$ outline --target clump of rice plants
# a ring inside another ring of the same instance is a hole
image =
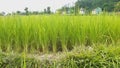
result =
[[[105,44],[107,45],[112,44],[116,44],[120,39],[120,27],[119,29],[120,23],[120,17],[118,16],[113,15],[113,16],[104,15],[94,16],[61,16],[53,15],[45,16],[39,15],[35,16],[30,15],[32,16],[8,16],[0,17],[0,49],[5,52],[13,51],[16,52],[24,52],[22,51],[31,52],[46,52],[50,51],[54,52],[61,51],[66,51],[70,50],[74,48],[74,46],[78,46],[83,45],[88,46],[96,44]]]

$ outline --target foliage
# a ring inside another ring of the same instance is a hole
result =
[[[51,12],[51,8],[49,7],[47,7],[47,14],[50,14]]]
[[[120,66],[120,56],[119,58],[120,49],[119,49],[120,47],[119,46],[113,47],[115,46],[111,46],[105,47],[105,45],[103,46],[100,45],[100,46],[96,48],[96,47],[91,50],[90,51],[86,49],[87,50],[81,49],[79,50],[85,50],[81,52],[76,54],[76,52],[74,53],[73,51],[73,53],[68,55],[68,57],[62,61],[61,62],[61,67],[65,67],[63,66],[70,68],[119,68]]]
[[[120,11],[120,1],[116,4],[115,5],[115,11]]]
[[[27,16],[29,14],[28,7],[27,7],[23,10],[25,10]]]
[[[0,53],[0,68],[38,68],[39,64],[37,60],[36,62],[36,60],[32,58],[28,58],[21,55],[21,56],[16,54],[2,53]]]
[[[26,55],[28,54],[20,54],[22,55],[5,53],[0,53],[0,67],[3,68],[119,68],[120,66],[120,47],[119,45],[111,46],[113,45],[106,46],[108,45],[98,45],[100,46],[84,47],[80,47],[80,48],[78,47],[72,51],[71,52],[63,53],[64,54],[63,58],[62,58],[55,60],[48,59],[44,60],[38,60],[40,59],[39,57],[29,58],[31,57]],[[90,49],[91,48],[93,49]]]
[[[101,7],[104,11],[108,11],[109,12],[114,11],[114,7],[115,9],[114,5],[120,0],[78,0],[75,5],[79,5],[77,6],[85,8],[89,11],[93,10],[94,8]]]

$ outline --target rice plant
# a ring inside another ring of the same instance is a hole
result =
[[[113,44],[117,44],[120,40],[120,27],[119,29],[120,23],[120,17],[118,16],[112,15],[114,16],[105,15],[93,16],[87,15],[89,16],[65,16],[49,15],[43,16],[45,15],[32,15],[30,16],[5,16],[0,17],[0,49],[5,52],[13,51],[16,52],[24,52],[22,51],[31,52],[46,52],[53,51],[51,52],[63,51],[67,51],[72,49],[76,46],[82,46],[80,45],[90,46],[96,44],[107,44],[105,45]]]

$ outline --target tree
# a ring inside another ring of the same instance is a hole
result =
[[[40,13],[37,11],[33,11],[32,14],[37,15]]]
[[[21,14],[21,11],[18,11],[15,13],[20,14]]]
[[[45,8],[44,11],[45,15],[47,12],[47,10]]]
[[[1,16],[3,16],[1,12],[0,15]]]
[[[27,7],[23,10],[25,10],[27,16],[29,14],[28,7]]]
[[[120,13],[120,1],[116,3],[115,6],[115,11],[119,11]]]
[[[47,7],[47,13],[50,14],[51,12],[51,11],[50,7]]]
[[[77,10],[81,7],[87,9],[85,10],[91,11],[93,8],[92,2],[93,4],[92,0],[79,0],[75,3],[76,9],[74,10]]]
[[[89,11],[93,10],[95,8],[99,7],[103,9],[104,10],[109,12],[114,11],[114,7],[115,9],[114,5],[120,0],[79,0],[74,4],[77,5],[80,7],[84,8]]]

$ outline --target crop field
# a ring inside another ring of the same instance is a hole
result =
[[[73,68],[73,67],[78,68],[118,68],[120,67],[119,65],[120,63],[118,62],[120,57],[118,57],[120,52],[119,47],[120,49],[120,16],[114,15],[92,15],[80,16],[58,15],[34,15],[22,16],[16,15],[14,16],[1,16],[0,19],[0,52],[10,53],[12,53],[10,52],[19,54],[23,53],[27,54],[40,53],[44,53],[72,52],[72,54],[71,56],[66,58],[68,60],[64,61],[62,62],[64,62],[61,67],[58,67],[59,64],[58,61],[56,65],[53,61],[53,66],[50,67],[35,67],[37,64],[31,68],[68,68],[66,67]],[[23,65],[21,64],[23,67],[17,67],[20,68],[30,68],[28,67],[27,67],[27,63],[23,62],[26,60],[23,58],[23,61],[21,60],[23,63]],[[74,56],[74,51],[78,46],[78,50],[75,52],[79,51],[82,53],[75,55]],[[100,59],[91,59],[92,57],[97,58],[95,57],[100,57]],[[101,46],[99,45],[102,45],[103,50],[100,50]],[[109,60],[105,59],[108,58],[107,57],[111,59]],[[92,51],[89,51],[91,47]],[[104,60],[102,62],[102,56]],[[33,64],[38,61],[34,61]],[[118,53],[113,53],[115,51]],[[32,60],[31,60],[28,62],[32,62]],[[89,54],[90,54],[90,56],[86,55]],[[45,64],[47,65],[47,61]],[[29,65],[31,64],[33,63],[29,63]],[[109,64],[105,64],[108,63],[109,61]],[[116,50],[117,48],[118,50],[118,51]],[[1,56],[3,57],[4,56],[0,55]],[[79,61],[77,60],[78,58],[79,60]],[[78,63],[75,62],[78,61]],[[99,54],[98,56],[96,55]],[[95,55],[97,56],[92,56]],[[88,57],[88,61],[87,59]],[[98,61],[98,65],[97,63]],[[2,63],[0,65],[2,67],[1,65]],[[39,66],[39,62],[38,65]]]

